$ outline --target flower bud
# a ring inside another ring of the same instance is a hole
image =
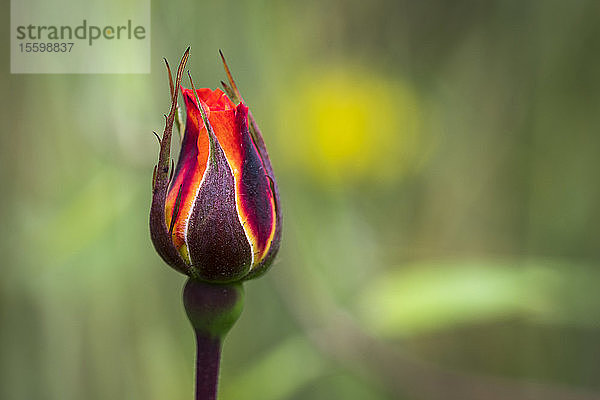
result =
[[[262,136],[248,108],[243,101],[225,63],[230,85],[223,84],[227,94],[220,90],[181,88],[187,111],[186,125],[177,166],[167,179],[168,162],[160,159],[155,176],[150,223],[151,235],[155,247],[164,260],[174,268],[192,277],[209,282],[233,282],[253,278],[266,271],[278,251],[281,232],[281,218],[277,188]],[[170,113],[161,144],[161,154],[164,149],[167,130],[171,131]],[[172,88],[172,102],[177,101]],[[175,86],[179,87],[180,73]]]

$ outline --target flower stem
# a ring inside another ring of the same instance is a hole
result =
[[[186,312],[195,332],[197,345],[196,376],[196,400],[216,400],[221,350],[223,339],[237,320],[242,311],[244,294],[242,283],[220,284],[211,284],[190,278],[185,285],[183,293],[183,299]]]
[[[196,400],[216,400],[220,361],[221,345],[221,339],[208,336],[202,332],[196,331],[197,350],[196,367]]]

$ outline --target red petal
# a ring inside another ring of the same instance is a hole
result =
[[[255,256],[253,266],[258,265],[268,252],[274,236],[276,224],[275,201],[268,176],[258,151],[250,135],[248,128],[248,108],[242,103],[237,106],[235,120],[236,130],[239,134],[236,151],[231,150],[232,155],[228,159],[234,170],[234,175],[236,179],[236,193],[239,213],[241,221],[252,244]],[[229,152],[225,148],[226,155]]]

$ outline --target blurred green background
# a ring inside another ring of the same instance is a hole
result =
[[[188,45],[193,46],[189,65],[197,86],[215,87],[224,76],[216,50],[223,49],[245,98],[263,130],[279,182],[285,219],[281,252],[269,275],[246,284],[247,301],[244,312],[224,344],[220,399],[415,399],[600,399],[600,112],[600,4],[596,1],[392,1],[226,1],[212,2],[152,1],[152,73],[148,75],[9,75],[8,7],[5,3],[1,88],[0,185],[0,399],[192,399],[194,342],[180,299],[184,277],[168,268],[154,252],[147,229],[152,170],[159,150],[152,131],[161,131],[169,104],[168,83],[161,59],[166,56],[174,65]]]

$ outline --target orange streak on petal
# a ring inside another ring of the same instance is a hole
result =
[[[173,229],[172,239],[175,246],[181,250],[186,244],[187,223],[200,185],[205,171],[208,157],[208,136],[191,91],[184,88],[183,92],[187,110],[186,129],[174,178],[168,193],[165,206],[167,226],[170,226],[172,216],[180,186],[182,191],[179,209]]]

